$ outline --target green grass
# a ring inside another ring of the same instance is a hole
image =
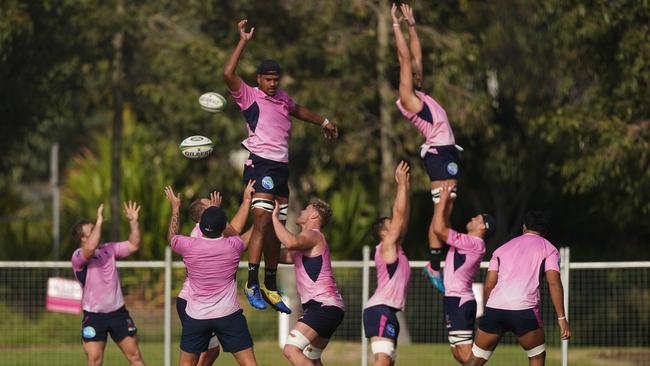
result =
[[[81,344],[65,345],[46,345],[32,346],[0,345],[0,366],[84,365],[84,356]],[[614,348],[571,348],[569,364],[573,366],[599,366],[608,365],[625,366],[640,365],[639,360],[650,360],[650,351],[639,348],[635,349]],[[426,365],[447,366],[457,366],[445,344],[417,344],[415,345],[401,345],[398,349],[398,364],[404,366],[422,366]],[[359,366],[360,344],[351,342],[333,342],[324,353],[323,361],[325,365],[348,366]],[[270,341],[256,342],[255,350],[259,365],[287,365],[276,342]],[[502,345],[497,350],[490,361],[489,365],[518,365],[527,364],[525,354],[518,346]],[[148,365],[163,365],[163,343],[146,342],[141,345],[141,350]],[[112,341],[107,346],[104,365],[125,365],[126,361]],[[559,348],[551,348],[548,353],[547,364],[551,366],[561,365]],[[215,365],[237,365],[230,354],[222,354]],[[173,366],[178,363],[178,348],[176,342],[172,348]],[[637,359],[627,357],[622,355],[636,355]]]

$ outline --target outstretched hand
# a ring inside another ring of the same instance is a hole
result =
[[[254,31],[254,27],[251,28],[249,32],[245,32],[245,28],[248,21],[247,19],[243,19],[245,20],[241,20],[238,24],[238,27],[240,35],[240,39],[246,41],[246,42],[251,40],[253,36]]]
[[[409,188],[410,182],[410,165],[406,162],[402,160],[397,166],[395,172],[395,179],[398,185],[405,185]]]
[[[398,8],[396,4],[394,2],[391,7],[391,16],[393,23],[394,24],[398,24],[405,19],[404,16],[398,16],[397,12],[398,10]]]
[[[323,127],[323,135],[325,138],[329,140],[338,138],[338,129],[336,125],[332,122],[330,122]]]
[[[129,221],[137,221],[139,217],[139,212],[141,208],[136,202],[132,201],[128,201],[123,203],[123,208],[125,216],[126,216]]]
[[[104,220],[103,215],[103,204],[100,204],[97,210],[97,217],[96,221],[101,223]]]
[[[180,209],[181,201],[181,194],[175,195],[172,187],[170,186],[166,186],[164,190],[167,198],[170,203],[171,206],[173,211],[177,211]]]
[[[222,202],[222,197],[219,191],[214,191],[210,193],[210,206],[220,207],[220,206]]]
[[[415,19],[413,14],[413,10],[411,6],[407,4],[402,3],[400,6],[400,9],[406,21],[409,26],[415,26]]]
[[[453,200],[453,198],[451,195],[452,192],[456,186],[454,183],[450,182],[444,182],[441,187],[440,197],[440,201],[450,199],[451,196]]]
[[[253,195],[255,194],[255,190],[254,186],[256,182],[256,180],[249,180],[243,194],[243,200],[244,202],[248,201],[248,202],[252,201]]]

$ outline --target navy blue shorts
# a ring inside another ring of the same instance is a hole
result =
[[[538,309],[536,308],[521,310],[505,310],[486,307],[484,314],[479,324],[479,329],[487,333],[496,334],[502,334],[509,331],[513,333],[517,336],[521,336],[531,331],[541,328],[543,325]]]
[[[445,296],[443,300],[443,310],[445,317],[446,328],[448,331],[467,330],[473,331],[475,323],[477,307],[477,304],[475,300],[468,301],[459,306],[460,302],[460,297],[455,297]]]
[[[289,198],[289,192],[288,184],[289,174],[289,168],[288,164],[274,161],[263,158],[250,153],[249,158],[245,164],[243,178],[244,184],[247,184],[249,180],[255,180],[256,182],[254,186],[256,193],[268,193],[280,197]]]
[[[363,311],[363,322],[366,338],[377,337],[382,337],[392,339],[396,344],[400,330],[399,323],[396,314],[398,310],[385,305],[377,305],[368,308]]]
[[[428,152],[422,160],[426,171],[431,181],[436,181],[453,179],[457,179],[459,171],[459,153],[454,145],[447,145],[445,146],[439,146],[431,147],[437,149],[437,154]]]
[[[137,328],[125,307],[125,305],[115,311],[107,313],[96,313],[84,311],[84,316],[82,322],[82,329],[81,334],[83,342],[96,341],[107,341],[107,334],[110,334],[112,339],[117,343],[128,336],[135,336],[137,332]]]
[[[312,300],[302,305],[303,306],[303,314],[298,320],[315,330],[318,335],[323,338],[329,339],[343,320],[345,311],[335,306],[324,306],[319,302]]]
[[[224,317],[212,319],[197,319],[187,316],[183,322],[183,327],[180,345],[181,350],[188,353],[198,354],[207,350],[210,339],[215,333],[224,351],[234,353],[253,347],[253,342],[247,324],[246,320],[241,309],[232,314]]]

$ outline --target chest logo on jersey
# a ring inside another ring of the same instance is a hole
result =
[[[262,180],[262,187],[268,190],[273,189],[274,185],[274,183],[273,179],[269,176],[265,176]]]
[[[458,172],[458,166],[456,163],[452,162],[447,165],[447,172],[451,175],[456,175]]]
[[[94,328],[91,326],[87,326],[83,328],[82,332],[83,338],[90,339],[94,338],[96,336],[96,332]]]

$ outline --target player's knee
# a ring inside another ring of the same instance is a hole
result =
[[[388,359],[388,363],[386,365],[395,360],[397,356],[395,350],[395,344],[390,341],[380,340],[382,341],[376,341],[371,343],[371,348],[376,360],[379,359],[384,359],[384,358]]]
[[[374,354],[374,361],[373,366],[390,366],[393,360],[392,359],[389,355],[382,353],[376,353],[378,354]]]
[[[137,350],[132,352],[126,357],[132,366],[137,366],[144,365],[141,354],[139,350]]]
[[[99,353],[88,353],[87,356],[87,365],[90,366],[101,366],[102,364],[103,358],[101,354]]]
[[[527,357],[532,359],[533,358],[544,358],[545,356],[545,343],[540,345],[529,350],[526,350]]]
[[[290,345],[288,344],[284,346],[283,350],[283,354],[286,359],[292,362],[298,355],[302,353],[302,352],[299,348],[294,345]]]
[[[482,349],[475,344],[473,344],[472,349],[472,353],[475,358],[479,358],[488,361],[492,354],[492,351]]]

